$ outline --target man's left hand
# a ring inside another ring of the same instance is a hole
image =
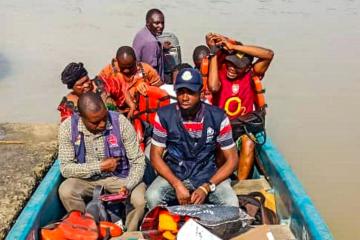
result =
[[[146,96],[147,94],[148,85],[144,82],[142,82],[138,84],[137,89],[137,90],[141,95]]]
[[[173,47],[174,46],[172,46],[170,41],[165,41],[163,45],[163,49],[166,50],[168,50]]]
[[[200,204],[204,203],[207,196],[207,195],[202,189],[198,188],[192,193],[191,198],[191,203],[194,204]]]

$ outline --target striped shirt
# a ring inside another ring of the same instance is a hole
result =
[[[58,139],[59,143],[59,153],[58,157],[60,161],[60,169],[62,174],[66,179],[71,177],[76,178],[88,179],[96,175],[101,174],[100,167],[100,162],[107,157],[105,155],[104,138],[104,133],[93,134],[88,131],[80,118],[78,127],[79,131],[84,133],[84,141],[86,150],[85,163],[79,164],[75,158],[74,148],[71,139],[71,118],[67,118],[60,126]],[[142,179],[145,167],[145,158],[143,152],[140,150],[139,145],[136,139],[136,134],[130,122],[121,114],[119,116],[119,122],[121,135],[130,167],[126,185],[127,189],[132,190]],[[111,123],[108,121],[106,128],[108,129],[112,128]]]
[[[193,121],[186,121],[183,119],[181,119],[184,127],[189,134],[194,140],[195,144],[202,136],[202,133],[204,125],[204,104],[195,117]],[[224,112],[222,123],[221,121],[220,131],[216,139],[216,141],[219,145],[222,150],[230,149],[235,146],[232,136],[232,130],[229,119]],[[161,147],[165,148],[167,140],[167,130],[161,123],[157,114],[156,113],[152,139],[152,144]]]

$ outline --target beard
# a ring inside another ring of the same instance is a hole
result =
[[[190,108],[186,109],[184,109],[180,107],[180,111],[181,115],[184,120],[190,120],[194,119],[197,113],[200,109],[201,105],[201,101],[200,100],[197,104]]]

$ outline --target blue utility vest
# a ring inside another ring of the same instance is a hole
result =
[[[204,105],[204,125],[201,137],[196,144],[185,128],[181,118],[180,111],[176,109],[176,102],[158,110],[159,119],[163,127],[167,129],[167,140],[166,145],[167,151],[164,157],[164,160],[176,176],[182,180],[189,179],[194,186],[197,187],[208,181],[215,173],[217,169],[215,162],[216,139],[219,134],[221,123],[224,117],[224,112],[220,108],[203,103]]]
[[[108,121],[112,124],[112,129],[106,129],[104,133],[104,139],[105,157],[120,157],[120,159],[117,167],[113,174],[118,177],[122,178],[126,178],[129,173],[129,162],[126,156],[126,153],[120,133],[119,124],[119,113],[111,111],[108,111]],[[81,132],[79,132],[78,125],[80,118],[78,114],[74,113],[71,117],[71,141],[74,147],[75,153],[75,158],[77,159],[77,163],[85,163],[85,158],[86,152],[84,140],[84,134]]]

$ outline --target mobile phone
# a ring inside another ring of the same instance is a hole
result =
[[[106,194],[99,196],[100,200],[108,202],[111,201],[122,201],[126,200],[128,196],[127,194],[120,193],[116,193],[114,194]]]

